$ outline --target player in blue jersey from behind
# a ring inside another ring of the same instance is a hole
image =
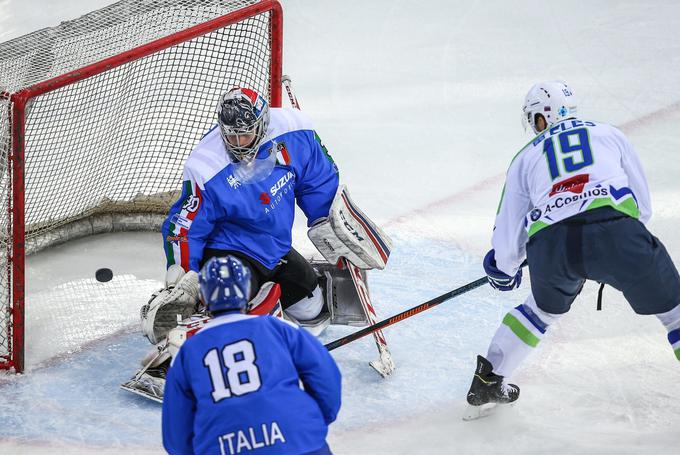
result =
[[[244,314],[247,302],[251,294],[251,271],[235,256],[208,259],[199,274],[200,297],[214,318],[202,329],[182,345],[168,372],[163,403],[162,428],[164,448],[171,454],[236,454],[240,453],[283,454],[331,454],[325,439],[329,424],[335,420],[341,401],[341,375],[331,355],[315,337],[294,325],[270,316],[253,316]]]

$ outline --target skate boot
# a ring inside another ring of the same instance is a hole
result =
[[[517,400],[519,396],[519,387],[513,384],[505,384],[503,376],[493,374],[493,368],[490,362],[482,356],[477,356],[477,367],[467,396],[467,400],[470,406],[462,420],[472,420],[489,415],[498,404],[502,404],[511,403]]]

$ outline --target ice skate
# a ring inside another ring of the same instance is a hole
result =
[[[477,356],[477,366],[470,389],[467,395],[467,400],[469,405],[463,417],[463,420],[473,420],[490,415],[499,404],[506,404],[511,403],[517,400],[519,396],[519,387],[513,384],[505,384],[503,376],[494,374],[492,364],[482,356]]]

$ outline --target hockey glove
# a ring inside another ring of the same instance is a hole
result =
[[[484,259],[483,264],[490,285],[494,288],[501,291],[509,291],[518,287],[521,283],[522,273],[521,267],[514,276],[509,276],[497,268],[494,249],[491,249],[486,255]]]

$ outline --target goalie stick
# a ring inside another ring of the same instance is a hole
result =
[[[368,289],[363,279],[359,268],[347,259],[344,258],[339,261],[339,266],[345,267],[349,270],[364,312],[371,327],[375,325],[377,317],[369,296]],[[369,365],[379,373],[382,377],[386,377],[394,371],[395,366],[382,331],[379,328],[372,331],[379,354],[379,359],[369,362]],[[291,78],[287,75],[282,75],[282,83],[287,93],[292,107],[301,110],[300,105],[293,91]]]

